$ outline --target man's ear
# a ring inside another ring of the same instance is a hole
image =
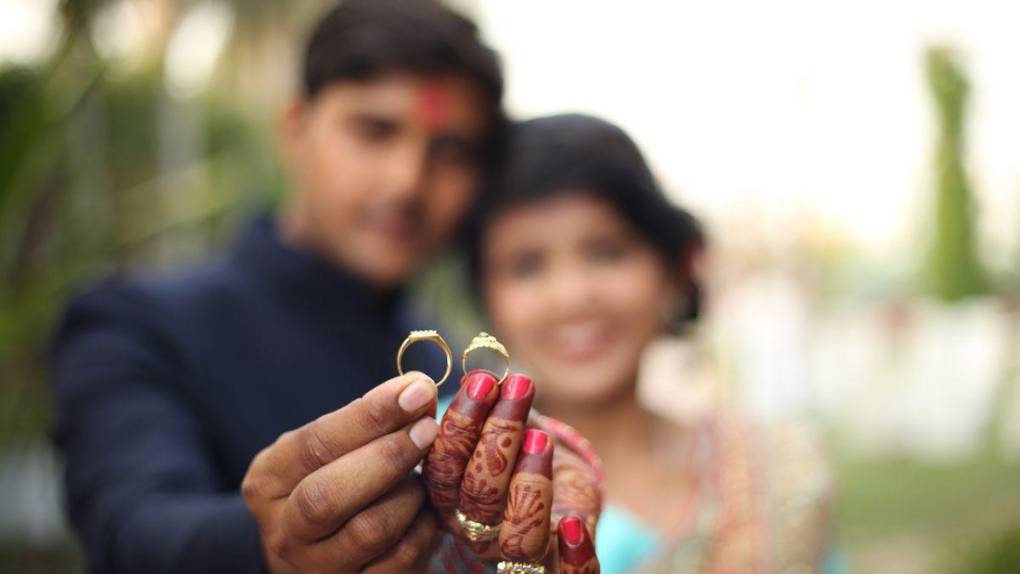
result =
[[[306,121],[305,117],[309,109],[309,101],[302,97],[294,97],[283,109],[279,115],[276,128],[278,146],[282,162],[289,168],[293,168],[295,163],[302,153],[301,149],[306,128]]]

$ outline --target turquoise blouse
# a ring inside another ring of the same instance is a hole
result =
[[[605,505],[599,520],[596,533],[596,552],[599,559],[602,574],[625,574],[638,566],[645,560],[653,557],[664,548],[664,540],[657,530],[645,524],[637,517],[625,510],[611,505]],[[822,569],[822,574],[849,574],[849,570],[837,552],[829,551]],[[451,397],[441,399],[438,406],[438,417],[441,418],[452,401]]]

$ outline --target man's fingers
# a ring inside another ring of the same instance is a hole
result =
[[[346,572],[359,568],[390,550],[405,534],[423,507],[425,496],[423,487],[417,478],[408,476],[390,491],[356,515],[341,529],[331,536],[308,546],[306,550],[306,564],[317,564],[316,571],[329,572],[333,571]]]
[[[459,501],[461,483],[467,463],[479,439],[482,426],[498,396],[497,378],[486,371],[476,370],[466,374],[459,391],[443,418],[439,434],[425,461],[424,476],[430,500],[436,510],[445,515],[453,513]]]
[[[558,527],[558,538],[559,574],[599,574],[600,568],[595,552],[593,542],[588,528],[580,517],[570,515],[560,520]]]
[[[257,456],[250,472],[254,479],[272,483],[257,485],[268,496],[277,498],[285,496],[307,475],[348,453],[382,436],[395,431],[431,412],[436,400],[436,388],[431,379],[419,372],[410,372],[381,384],[345,407],[322,416],[298,429],[284,434],[272,445]]]
[[[325,538],[407,476],[423,457],[425,451],[435,439],[439,427],[433,418],[426,417],[407,427],[379,438],[328,464],[304,478],[291,493],[284,508],[283,529],[289,536],[301,541],[312,542]]]
[[[493,408],[482,429],[479,441],[466,468],[461,488],[459,508],[469,519],[484,524],[498,524],[502,519],[512,472],[517,460],[527,418],[534,394],[534,385],[529,377],[518,374],[509,376],[501,388],[500,399]],[[471,543],[474,553],[484,554],[490,543]]]
[[[417,478],[408,476],[401,483],[399,487],[387,493],[366,509],[353,517],[335,534],[328,539],[320,542],[331,549],[335,560],[344,560],[350,557],[358,557],[353,566],[361,567],[390,552],[405,536],[422,510],[425,500],[424,489]]]
[[[424,571],[439,540],[439,531],[436,516],[430,511],[423,511],[417,517],[402,539],[383,554],[367,565],[363,571],[366,574],[405,574],[411,572],[420,572]]]
[[[550,521],[553,491],[552,474],[553,443],[545,432],[537,429],[529,429],[525,434],[522,451],[520,455],[511,480],[503,524],[500,531],[499,540],[501,552],[506,559],[523,562],[542,562],[550,547]]]

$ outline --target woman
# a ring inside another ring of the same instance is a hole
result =
[[[564,115],[528,121],[512,129],[505,165],[479,206],[466,238],[470,275],[494,331],[538,383],[534,406],[543,414],[569,424],[587,438],[603,460],[605,507],[597,530],[596,547],[603,574],[631,571],[670,572],[816,572],[827,568],[829,473],[820,454],[802,433],[761,428],[720,408],[695,422],[679,423],[656,415],[638,400],[636,392],[642,354],[661,334],[681,329],[698,315],[699,290],[692,266],[703,242],[699,225],[688,213],[668,203],[635,144],[619,128],[590,116]]]

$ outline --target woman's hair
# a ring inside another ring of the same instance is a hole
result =
[[[677,326],[698,316],[700,308],[700,287],[691,275],[691,259],[704,245],[704,235],[700,224],[691,214],[670,202],[663,192],[635,143],[622,129],[601,119],[581,114],[567,114],[543,117],[507,126],[498,165],[493,170],[465,228],[463,237],[470,281],[476,293],[480,293],[483,268],[482,254],[486,228],[500,213],[513,206],[549,199],[561,194],[583,192],[608,202],[633,228],[639,235],[659,252],[666,264],[683,273],[689,282],[689,303],[683,317],[677,317]]]

